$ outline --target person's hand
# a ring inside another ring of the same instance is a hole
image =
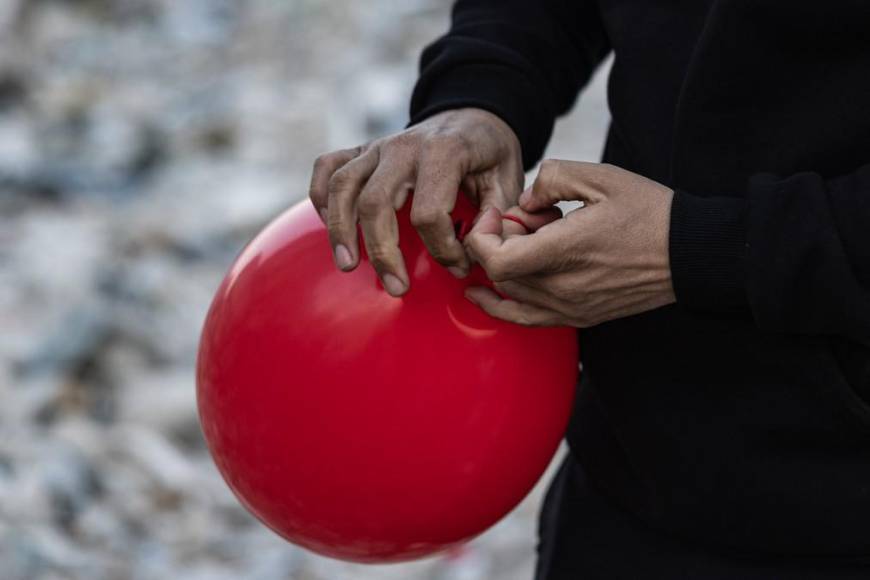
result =
[[[460,188],[484,211],[489,208],[504,210],[516,204],[524,179],[519,141],[511,128],[497,116],[479,109],[465,108],[440,113],[402,132],[356,148],[328,153],[318,158],[314,166],[309,196],[327,226],[336,266],[344,271],[353,270],[359,263],[357,221],[361,226],[367,253],[387,292],[398,297],[409,289],[409,279],[398,243],[398,227],[395,212],[405,204],[409,191],[414,190],[411,220],[432,256],[459,278],[465,277],[469,270],[469,259],[457,238],[450,215]]]
[[[470,255],[483,266],[501,296],[485,287],[467,288],[466,297],[496,318],[531,326],[570,326],[582,328],[654,309],[675,302],[671,280],[668,241],[673,191],[668,187],[612,165],[564,161],[545,161],[535,182],[519,199],[520,209],[536,214],[562,200],[580,200],[585,205],[529,235],[511,236],[505,234],[501,217],[496,209],[487,210],[464,240]]]

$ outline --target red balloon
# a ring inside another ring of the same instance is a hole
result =
[[[457,280],[431,258],[409,221],[409,203],[398,213],[401,244],[411,281],[410,291],[398,300],[385,293],[365,255],[356,271],[343,274],[334,267],[326,231],[308,200],[286,211],[262,231],[237,258],[215,296],[203,329],[197,367],[198,410],[205,437],[218,469],[241,502],[266,525],[291,542],[324,555],[359,562],[387,562],[414,559],[461,543],[484,531],[516,506],[541,476],[557,448],[569,418],[578,367],[576,333],[570,328],[528,328],[493,319],[463,297],[465,287],[488,282],[477,266],[467,280]],[[459,230],[467,230],[477,210],[460,195],[454,215]]]

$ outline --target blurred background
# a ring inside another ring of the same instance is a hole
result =
[[[438,580],[529,580],[533,570],[537,512],[548,475],[514,513],[459,553],[409,564],[368,567],[326,560],[291,546],[254,521],[233,498],[213,466],[203,444],[196,415],[193,369],[200,327],[215,288],[237,252],[273,215],[306,196],[310,167],[317,153],[356,145],[404,127],[420,49],[448,28],[449,0],[365,1],[329,0],[0,0],[0,565],[1,580],[67,579]],[[598,161],[608,120],[603,67],[571,116],[561,122],[547,156]]]

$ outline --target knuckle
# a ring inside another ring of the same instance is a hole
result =
[[[344,234],[344,228],[340,224],[330,223],[328,226],[328,235],[331,247],[333,247],[338,244],[345,244],[349,243]]]
[[[537,185],[542,186],[546,189],[550,189],[554,183],[558,172],[558,161],[553,159],[545,159],[541,164],[539,172],[536,181]]]
[[[390,267],[394,261],[394,252],[387,244],[381,243],[370,243],[366,248],[368,255],[370,261],[377,271],[382,271]]]
[[[313,165],[313,170],[316,174],[325,170],[326,170],[330,162],[333,153],[327,153],[319,155],[315,159]]]
[[[549,158],[542,161],[539,172],[541,177],[546,179],[550,179],[559,171],[560,163],[562,163],[558,160]]]
[[[433,244],[428,247],[429,252],[436,261],[441,264],[447,266],[454,265],[457,261],[446,249],[442,244]]]
[[[557,281],[552,284],[551,288],[551,292],[558,298],[564,299],[570,297],[573,293],[573,289],[570,284],[563,281]]]
[[[425,150],[429,155],[451,158],[455,156],[461,156],[467,153],[471,148],[471,143],[469,138],[461,132],[449,131],[451,132],[439,131],[429,136],[425,143]]]
[[[491,257],[483,259],[482,265],[491,281],[498,283],[508,281],[508,271],[505,263],[503,259],[499,257]]]
[[[525,313],[518,313],[515,317],[515,322],[523,326],[534,326],[534,323],[529,316]]]
[[[413,206],[412,208],[410,219],[413,227],[421,231],[428,231],[437,226],[438,220],[438,216],[437,212],[429,210],[416,210]]]
[[[335,241],[343,238],[343,232],[345,231],[345,227],[343,218],[335,212],[329,211],[327,219],[327,227],[329,234],[331,240]]]
[[[387,203],[386,195],[380,194],[376,194],[372,192],[368,192],[362,195],[361,195],[358,201],[358,211],[361,218],[373,218],[381,212]]]
[[[342,213],[339,208],[339,211],[328,211],[327,218],[327,227],[330,237],[333,242],[340,241],[344,242],[348,238],[355,236],[356,228],[351,217]]]
[[[418,138],[416,135],[408,131],[404,131],[391,136],[385,139],[380,146],[383,151],[390,153],[398,151],[403,151],[415,148]]]
[[[335,195],[341,193],[346,190],[351,183],[351,178],[347,171],[343,170],[338,170],[330,177],[327,188],[329,195]]]

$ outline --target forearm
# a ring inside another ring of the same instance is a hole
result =
[[[695,311],[712,313],[741,312],[751,315],[761,329],[776,332],[843,336],[864,341],[870,340],[870,166],[865,166],[850,175],[828,180],[815,173],[801,173],[785,178],[762,176],[752,179],[746,198],[700,198],[678,190],[674,203],[670,240],[672,271],[677,301]]]
[[[498,115],[510,125],[520,139],[525,167],[529,167],[539,160],[550,136],[555,118],[568,110],[582,87],[610,48],[594,1],[567,2],[555,0],[528,2],[517,0],[460,0],[454,7],[451,31],[427,48],[421,58],[421,74],[411,102],[411,122],[415,123],[442,110],[471,106],[486,109]]]

